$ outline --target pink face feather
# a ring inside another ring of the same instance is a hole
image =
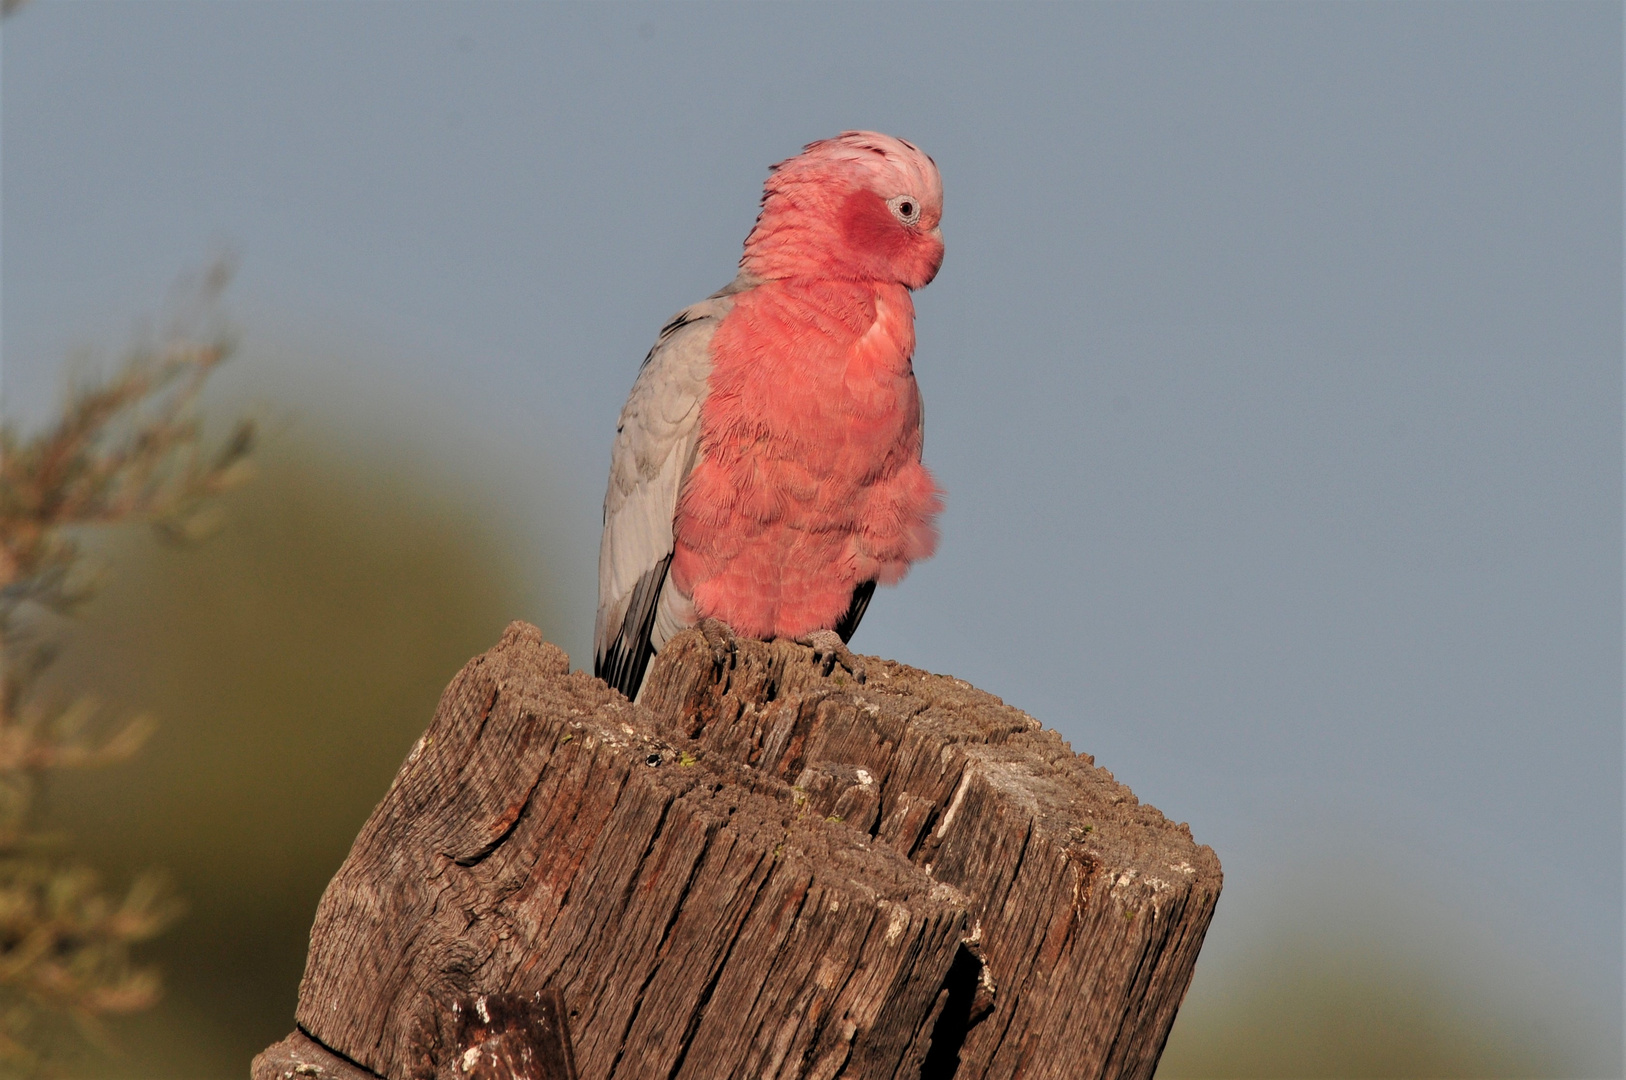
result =
[[[910,289],[923,288],[935,275],[944,255],[941,232],[942,190],[940,177],[933,161],[909,143],[875,132],[847,132],[837,138],[809,144],[801,155],[775,165],[764,189],[762,210],[746,244],[741,266],[746,272],[768,279],[807,277],[895,283]]]
[[[741,276],[754,284],[740,293],[711,340],[712,368],[700,417],[700,457],[677,502],[671,579],[703,616],[721,618],[742,636],[796,637],[835,626],[863,582],[893,583],[934,550],[941,495],[922,461],[921,401],[912,371],[914,309],[908,292],[932,281],[942,261],[942,189],[935,163],[911,144],[873,132],[846,132],[776,166],[765,185],[761,214],[745,245]]]

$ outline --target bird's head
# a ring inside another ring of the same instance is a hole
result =
[[[933,159],[906,141],[875,132],[852,131],[807,145],[801,154],[773,166],[764,188],[761,213],[745,244],[741,267],[760,278],[814,277],[895,282],[915,290],[932,281],[943,259],[941,180]]]

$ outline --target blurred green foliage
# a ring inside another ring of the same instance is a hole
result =
[[[185,552],[136,534],[114,538],[100,553],[118,573],[84,610],[83,626],[57,672],[66,683],[94,686],[109,699],[150,709],[162,719],[146,753],[128,765],[53,788],[52,820],[81,838],[81,847],[104,865],[126,869],[155,862],[171,868],[189,902],[189,917],[149,950],[169,974],[170,993],[155,1011],[117,1029],[123,1056],[97,1065],[96,1076],[242,1077],[252,1055],[289,1032],[315,902],[457,669],[496,640],[509,620],[527,613],[515,538],[496,535],[457,491],[427,491],[386,445],[360,453],[347,440],[298,423],[262,448],[256,482],[222,500],[224,524],[208,544]]]
[[[171,541],[193,539],[207,531],[211,500],[247,480],[254,428],[245,422],[219,449],[206,449],[194,407],[206,381],[231,352],[231,341],[213,315],[230,270],[222,263],[205,275],[193,304],[180,311],[160,342],[139,341],[115,374],[91,378],[72,388],[60,412],[40,430],[26,434],[13,424],[0,425],[0,1074],[26,1075],[56,1073],[71,1064],[81,1046],[69,1028],[104,1044],[103,1019],[148,1008],[160,994],[158,973],[133,961],[130,947],[156,935],[177,916],[180,905],[154,873],[140,874],[121,897],[104,890],[97,871],[42,829],[41,800],[64,771],[110,764],[135,754],[152,730],[150,719],[140,716],[110,720],[78,683],[49,685],[45,680],[58,656],[69,618],[93,596],[99,581],[84,545],[98,531],[149,523]]]
[[[1544,994],[1492,941],[1422,898],[1396,897],[1375,881],[1333,897],[1330,889],[1279,883],[1271,919],[1252,911],[1252,950],[1239,950],[1233,940],[1223,954],[1204,958],[1158,1067],[1158,1080],[1389,1078],[1409,1080],[1428,1078],[1556,1078],[1607,1077],[1572,1044],[1598,1044],[1595,1018],[1567,1008],[1578,1004]],[[1328,880],[1349,880],[1347,868],[1322,867]]]

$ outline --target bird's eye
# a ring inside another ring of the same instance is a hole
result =
[[[920,203],[911,196],[901,195],[888,200],[887,205],[896,218],[905,225],[913,226],[918,223],[920,216]]]

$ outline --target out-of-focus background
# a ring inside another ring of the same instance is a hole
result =
[[[47,819],[115,883],[147,865],[168,868],[190,914],[143,952],[165,969],[167,996],[153,1012],[114,1026],[123,1052],[85,1068],[109,1077],[242,1077],[251,1054],[288,1031],[314,902],[457,666],[523,617],[589,664],[599,503],[616,413],[657,327],[730,278],[768,164],[847,127],[876,127],[933,153],[945,176],[947,264],[919,304],[917,371],[928,405],[927,459],[949,495],[939,556],[876,599],[854,646],[968,679],[1035,714],[1220,853],[1226,889],[1160,1077],[1614,1077],[1622,1073],[1622,14],[1619,4],[989,6],[33,3],[6,18],[3,34],[3,414],[26,427],[49,418],[69,372],[110,362],[177,276],[230,249],[241,267],[227,299],[242,345],[206,400],[210,417],[261,420],[260,476],[225,500],[226,526],[204,546],[181,551],[128,531],[98,545],[111,576],[52,677],[161,719],[155,740],[130,764],[51,782]]]

